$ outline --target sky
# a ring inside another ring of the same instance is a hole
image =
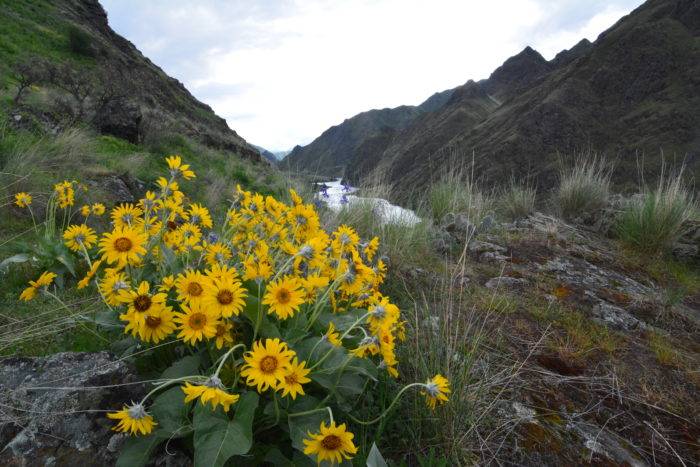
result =
[[[195,97],[206,103],[246,140],[276,152],[309,143],[329,127],[368,109],[418,104],[432,94],[474,80],[484,79],[509,57],[530,45],[548,59],[584,38],[591,40],[641,4],[641,0],[228,0],[101,0],[113,29],[136,45],[138,49],[171,76],[181,81]]]

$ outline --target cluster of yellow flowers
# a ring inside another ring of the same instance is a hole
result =
[[[203,205],[189,202],[178,183],[197,176],[179,156],[166,157],[170,177],[157,179],[157,190],[147,192],[136,204],[123,204],[111,210],[111,230],[100,233],[86,224],[89,215],[103,215],[106,207],[98,202],[79,209],[86,222],[69,226],[63,233],[63,242],[71,250],[83,256],[88,272],[78,283],[79,290],[94,285],[106,304],[117,312],[126,333],[149,344],[173,339],[191,346],[203,346],[221,353],[216,370],[206,376],[197,375],[166,382],[155,390],[171,384],[182,384],[183,402],[199,401],[228,412],[248,386],[262,395],[269,391],[294,400],[301,396],[331,352],[319,348],[342,349],[350,358],[369,359],[394,378],[398,376],[395,343],[406,338],[399,308],[378,290],[387,272],[384,262],[378,257],[379,238],[364,243],[350,226],[342,226],[330,234],[323,230],[316,210],[291,190],[291,205],[236,187],[231,204],[216,231],[210,211]],[[331,416],[331,425],[321,424],[319,433],[307,435],[304,452],[337,463],[354,455],[357,450],[344,424],[336,425]],[[149,434],[157,423],[144,407],[145,400],[107,415],[119,421],[115,429],[136,434]],[[315,344],[304,362],[277,330],[300,329],[309,337],[321,327]],[[446,402],[450,384],[439,374],[421,386],[429,407]],[[74,182],[62,182],[54,187],[59,206],[65,208],[74,204]],[[224,385],[219,375],[228,357],[233,359],[242,384]],[[53,278],[42,275],[20,297],[30,301],[42,286],[48,286]],[[16,205],[31,205],[31,195],[18,193]],[[333,317],[352,316],[340,322]],[[271,323],[274,333],[264,326]]]

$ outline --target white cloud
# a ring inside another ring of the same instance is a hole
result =
[[[502,0],[480,1],[454,0],[328,0],[309,0],[258,2],[221,2],[214,0],[198,2],[196,8],[184,0],[147,2],[108,0],[104,2],[114,28],[137,44],[154,62],[185,83],[192,93],[211,105],[244,139],[274,150],[307,143],[330,126],[367,109],[419,103],[433,93],[461,84],[468,80],[485,78],[508,57],[520,51],[526,45],[533,45],[547,58],[587,37],[592,39],[641,1],[637,0],[593,1],[586,10],[572,0]]]

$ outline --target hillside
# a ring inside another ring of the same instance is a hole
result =
[[[480,175],[499,181],[513,174],[537,176],[540,186],[552,186],[559,155],[591,150],[604,153],[617,161],[616,179],[623,184],[631,184],[637,173],[637,160],[643,155],[645,168],[655,170],[660,163],[662,150],[666,158],[678,162],[684,159],[693,175],[700,173],[700,57],[700,3],[690,0],[650,0],[591,42],[585,40],[549,61],[529,47],[508,60],[487,79],[478,82],[470,81],[456,89],[445,103],[410,120],[409,124],[365,130],[358,123],[367,119],[367,112],[328,130],[306,147],[296,149],[289,157],[289,164],[311,171],[335,168],[333,175],[343,172],[353,180],[378,167],[386,168],[391,179],[411,187],[427,185],[429,173],[438,175],[446,160],[457,156],[470,160],[474,156]]]
[[[252,160],[260,160],[258,153],[206,105],[194,98],[180,82],[170,77],[137,50],[133,44],[110,29],[106,13],[97,0],[0,0],[0,83],[11,90],[18,81],[29,80],[31,85],[44,81],[56,84],[60,78],[64,78],[58,87],[70,94],[73,90],[84,101],[87,111],[76,120],[87,121],[103,134],[110,134],[134,143],[142,142],[152,134],[165,132],[183,135],[209,147],[233,152]],[[51,112],[42,112],[41,119],[58,123]],[[32,103],[24,101],[27,108]]]

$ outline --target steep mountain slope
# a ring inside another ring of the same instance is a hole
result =
[[[170,77],[137,50],[134,45],[114,32],[109,26],[106,12],[97,0],[0,0],[0,83],[11,83],[17,67],[31,55],[39,57],[57,68],[67,63],[85,82],[80,86],[100,88],[87,96],[86,103],[93,104],[101,99],[106,91],[119,94],[120,99],[113,99],[107,107],[92,115],[85,116],[99,131],[121,137],[135,143],[143,139],[145,132],[181,134],[193,138],[210,147],[234,152],[253,160],[260,160],[259,154],[206,105],[194,98],[180,82]],[[88,78],[95,78],[96,83],[87,83]]]
[[[351,178],[357,178],[377,167],[386,167],[391,178],[413,188],[424,184],[439,172],[449,158],[475,159],[480,174],[496,182],[512,175],[537,175],[539,185],[546,187],[552,184],[559,155],[593,149],[617,160],[619,183],[636,179],[636,163],[643,154],[645,168],[655,169],[660,163],[662,149],[668,159],[685,159],[692,173],[700,174],[700,15],[700,2],[692,0],[650,0],[605,32],[593,43],[583,41],[549,61],[529,47],[508,60],[487,79],[458,87],[444,105],[413,120],[410,125],[366,137],[357,156],[348,152],[323,166],[341,165]],[[301,166],[311,170],[328,155],[315,150],[328,131],[310,145],[289,156]],[[333,130],[341,134],[350,120]]]
[[[276,163],[279,160],[276,155],[272,152],[260,146],[259,146],[252,144],[250,145],[257,150],[260,154],[263,157],[267,160],[272,163]]]
[[[284,160],[286,166],[292,168],[301,168],[322,173],[334,173],[361,157],[366,150],[367,140],[378,138],[384,142],[386,135],[394,135],[394,132],[408,126],[422,114],[433,111],[441,107],[450,98],[453,90],[446,90],[435,94],[418,106],[402,106],[395,108],[376,109],[361,113],[327,130],[306,147],[296,146]]]

